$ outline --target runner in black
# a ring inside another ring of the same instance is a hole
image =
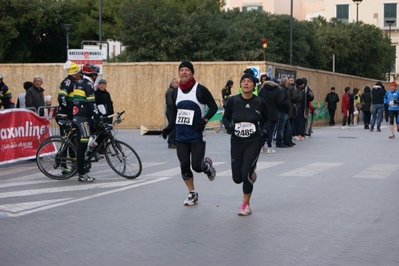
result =
[[[242,93],[231,97],[226,104],[223,118],[223,122],[228,134],[231,134],[231,164],[233,181],[238,184],[243,183],[243,203],[239,210],[238,215],[242,216],[246,216],[252,213],[250,206],[250,200],[253,189],[253,185],[256,180],[257,176],[255,171],[257,162],[262,146],[262,136],[267,136],[267,130],[270,126],[270,120],[266,103],[263,99],[253,94],[253,89],[259,80],[252,75],[248,74],[244,74],[239,82],[242,89]],[[260,128],[259,122],[264,121],[263,128]]]

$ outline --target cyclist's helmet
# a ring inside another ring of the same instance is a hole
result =
[[[82,68],[82,73],[87,76],[97,76],[99,74],[100,70],[100,69],[97,65],[91,64],[85,64]]]

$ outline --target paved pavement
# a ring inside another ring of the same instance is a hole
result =
[[[248,217],[240,217],[236,214],[241,202],[241,185],[235,185],[231,179],[229,159],[229,136],[222,132],[208,131],[207,154],[215,163],[218,174],[215,181],[210,183],[204,174],[196,174],[196,188],[199,193],[199,204],[191,207],[182,206],[187,192],[180,175],[175,150],[167,149],[166,141],[156,136],[140,136],[139,130],[119,130],[117,137],[131,144],[139,153],[144,164],[143,174],[135,180],[127,180],[114,174],[104,160],[94,165],[91,173],[98,178],[93,184],[80,184],[75,177],[65,181],[50,180],[42,175],[33,162],[23,162],[0,167],[0,266],[69,265],[142,265],[146,266],[161,265],[252,265],[346,265],[350,266],[399,265],[399,187],[398,140],[388,140],[389,128],[384,124],[381,134],[355,127],[344,131],[339,127],[315,128],[312,137],[300,142],[294,148],[278,149],[276,154],[261,154],[258,165],[258,180],[255,185],[251,206],[254,213]]]

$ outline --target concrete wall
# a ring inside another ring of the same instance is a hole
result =
[[[151,129],[163,128],[164,122],[164,95],[171,79],[178,76],[178,68],[179,62],[170,62],[168,63],[115,63],[105,64],[103,70],[108,83],[108,90],[111,94],[114,104],[115,111],[126,110],[125,120],[119,125],[124,128],[138,128],[143,125]],[[4,82],[10,87],[15,103],[18,95],[24,91],[22,86],[23,82],[28,80],[32,81],[35,75],[41,75],[44,79],[45,95],[51,95],[53,99],[52,105],[57,105],[57,95],[60,82],[66,75],[66,71],[62,69],[62,64],[0,64],[0,72],[4,77]],[[265,72],[265,62],[193,62],[195,70],[195,77],[197,81],[205,85],[212,93],[215,99],[221,99],[221,90],[228,79],[232,79],[234,83],[233,93],[237,92],[238,84],[244,70],[249,66],[259,66],[261,72]],[[310,85],[315,92],[315,101],[320,102],[324,101],[326,95],[330,90],[331,86],[335,87],[340,99],[346,86],[362,88],[367,84],[374,85],[377,80],[372,80],[328,72],[296,67],[268,62],[268,66],[273,66],[273,75],[275,68],[279,68],[297,71],[297,77],[307,77]],[[315,125],[328,125],[328,120],[318,120]],[[336,115],[336,120],[340,121],[342,116],[339,110]],[[212,122],[214,127],[219,126],[219,122]]]

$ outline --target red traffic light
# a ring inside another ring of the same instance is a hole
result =
[[[267,44],[268,40],[265,38],[262,39],[263,47],[264,49],[267,48]]]

